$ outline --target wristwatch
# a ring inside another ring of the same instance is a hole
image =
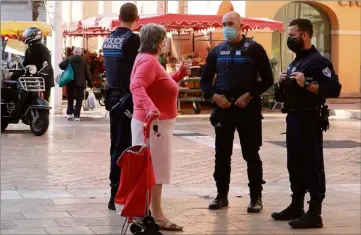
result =
[[[305,80],[304,84],[304,88],[308,88],[314,79],[311,77],[306,77]]]

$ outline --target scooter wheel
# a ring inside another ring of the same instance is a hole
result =
[[[142,229],[139,225],[135,224],[131,224],[130,228],[130,232],[133,234],[138,233],[136,232],[141,232],[142,230]]]
[[[101,106],[105,106],[105,98],[104,97],[100,97],[98,100],[98,101]]]
[[[36,136],[41,136],[46,133],[49,125],[49,114],[47,110],[42,110],[37,112],[39,116],[37,120],[31,120],[30,127],[32,133]]]

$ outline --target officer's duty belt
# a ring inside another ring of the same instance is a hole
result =
[[[319,112],[321,108],[319,107],[316,107],[312,108],[282,108],[282,112],[285,113],[308,113]]]
[[[107,88],[107,90],[106,88],[107,92],[112,94],[113,95],[123,95],[127,93],[125,89],[123,88]]]

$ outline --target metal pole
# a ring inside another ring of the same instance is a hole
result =
[[[52,38],[53,36],[52,45],[52,64],[54,72],[54,77],[60,75],[61,71],[58,65],[62,60],[62,47],[59,45],[62,45],[62,26],[63,28],[62,21],[62,1],[53,1],[53,8],[54,12],[53,21]],[[56,82],[54,87],[52,89],[51,99],[52,111],[55,114],[62,114],[62,90]]]
[[[181,60],[181,56],[180,41],[180,29],[178,29],[178,51],[179,63]]]
[[[194,30],[192,33],[192,48],[194,54],[195,51],[195,39]]]
[[[212,49],[212,46],[213,42],[212,44],[213,40],[212,37],[212,33],[211,30],[209,36],[210,34],[210,49]]]

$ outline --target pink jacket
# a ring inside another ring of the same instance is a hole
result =
[[[160,120],[172,119],[177,116],[177,100],[179,89],[177,83],[187,74],[179,70],[171,76],[169,75],[159,62],[156,56],[146,53],[140,53],[136,58],[131,75],[130,90],[133,96],[134,108],[133,117],[140,121],[145,121],[148,112],[158,110],[161,114]]]

